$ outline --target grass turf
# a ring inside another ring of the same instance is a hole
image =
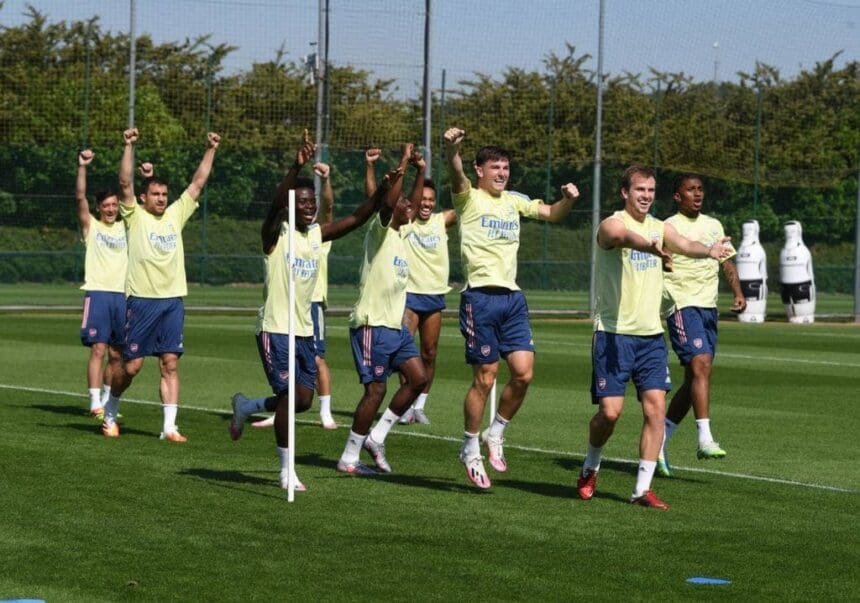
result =
[[[679,474],[675,480],[655,479],[654,488],[673,508],[665,513],[627,505],[634,478],[640,415],[633,394],[607,450],[595,500],[579,502],[573,486],[584,453],[587,420],[594,411],[588,401],[590,326],[586,321],[537,320],[533,323],[538,351],[535,380],[522,410],[507,432],[508,474],[491,474],[494,489],[482,494],[469,485],[456,458],[462,426],[462,400],[470,373],[462,361],[462,342],[453,319],[444,324],[436,380],[428,405],[431,426],[397,426],[387,442],[394,474],[368,479],[340,475],[333,469],[345,441],[349,416],[360,393],[348,349],[344,319],[331,320],[329,351],[338,431],[325,431],[315,424],[316,407],[298,418],[297,471],[309,490],[289,505],[279,487],[272,434],[248,428],[241,442],[231,443],[226,432],[230,393],[265,395],[268,390],[258,361],[251,317],[188,313],[182,371],[183,395],[178,421],[190,443],[176,446],[157,440],[162,418],[157,402],[158,366],[152,358],[126,395],[123,437],[106,441],[86,413],[84,373],[86,353],[77,340],[78,315],[70,313],[4,313],[0,319],[0,411],[7,430],[1,441],[4,522],[0,523],[0,597],[38,597],[50,601],[154,600],[413,599],[543,600],[598,599],[852,599],[858,591],[857,510],[858,468],[856,392],[860,390],[860,331],[851,325],[723,324],[713,381],[712,428],[729,455],[724,461],[696,462],[694,427],[689,417],[672,440],[671,458]],[[694,586],[684,581],[691,576],[725,577],[728,586]],[[676,386],[682,377],[673,356],[671,363]]]

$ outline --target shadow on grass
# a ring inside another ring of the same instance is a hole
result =
[[[28,407],[47,412],[50,412],[56,414],[75,416],[79,418],[89,417],[89,412],[84,406],[70,405],[33,404],[35,405],[25,405]]]
[[[378,473],[372,476],[353,476],[338,472],[336,468],[337,460],[324,457],[318,454],[307,454],[295,457],[297,466],[314,466],[331,470],[331,478],[340,479],[351,479],[374,480],[382,482],[446,492],[453,492],[487,494],[488,492],[469,485],[464,478],[462,482],[444,478],[440,479],[399,473]]]
[[[474,486],[470,486],[466,481],[464,477],[462,482],[449,479],[440,479],[424,477],[414,475],[396,474],[380,474],[375,479],[395,484],[418,488],[447,492],[469,494],[486,495],[491,494],[491,490],[482,490]]]
[[[208,468],[186,468],[179,471],[179,475],[196,477],[201,479],[222,482],[265,486],[276,483],[274,479],[268,478],[264,478],[237,470],[220,470]]]
[[[79,431],[91,433],[95,434],[106,439],[117,439],[115,438],[104,438],[101,432],[101,424],[96,421],[91,423],[81,423],[67,424],[62,427]],[[120,439],[125,436],[141,436],[149,438],[158,438],[160,432],[156,432],[126,427],[124,423],[120,423]]]
[[[638,469],[637,464],[614,461],[604,461],[601,462],[601,473],[608,469],[618,473],[629,475],[635,480]],[[583,463],[582,460],[567,458],[556,458],[554,461],[557,465],[572,472],[572,485],[575,491],[575,481],[580,474]],[[662,477],[655,472],[652,485],[672,481],[693,484],[699,484],[704,483],[704,480],[689,476],[680,477],[677,469],[673,469],[675,472],[671,478]],[[599,489],[595,493],[594,498],[615,498],[622,499],[608,494],[602,494]]]
[[[279,486],[276,478],[268,479],[235,470],[220,470],[208,468],[184,468],[176,473],[181,476],[196,478],[209,482],[214,486],[267,498],[280,499],[285,498],[285,493]],[[243,486],[269,486],[272,490],[261,491]]]

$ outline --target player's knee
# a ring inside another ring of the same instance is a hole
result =
[[[608,407],[602,407],[598,415],[600,419],[610,424],[614,424],[618,421],[621,416],[622,412],[622,408]]]
[[[485,397],[489,394],[495,381],[495,375],[493,374],[481,373],[476,375],[473,380],[473,387],[476,389]]]
[[[712,365],[712,357],[707,354],[703,354],[694,357],[690,364],[690,369],[694,376],[700,378],[705,378],[710,376]]]
[[[413,392],[419,393],[425,389],[429,380],[427,377],[426,373],[422,371],[422,372],[414,377],[408,381],[410,388]]]
[[[436,360],[438,348],[434,346],[432,347],[422,347],[421,354],[421,358],[425,365],[434,365]]]
[[[143,365],[142,359],[137,359],[126,362],[122,365],[124,374],[129,378],[134,378],[140,371]]]
[[[91,346],[91,357],[100,360],[104,358],[106,350],[106,345],[103,343],[96,343]]]
[[[522,388],[527,388],[530,384],[533,378],[533,370],[527,370],[529,371],[522,372],[512,375],[510,379],[510,383],[515,387]]]

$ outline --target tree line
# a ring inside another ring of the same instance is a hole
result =
[[[656,212],[670,213],[669,181],[677,171],[697,171],[706,177],[711,210],[723,219],[729,232],[739,233],[742,220],[759,218],[764,238],[779,236],[783,220],[800,219],[808,242],[836,243],[853,238],[860,150],[860,79],[856,59],[837,67],[838,53],[785,80],[774,67],[759,62],[751,73],[738,73],[736,82],[698,82],[685,74],[651,70],[646,74],[626,73],[606,76],[603,113],[604,211],[617,208],[617,174],[633,160],[657,167],[661,200]],[[222,133],[225,143],[209,185],[209,212],[226,217],[255,220],[262,214],[303,130],[316,122],[316,89],[304,66],[277,50],[272,59],[235,73],[225,73],[223,60],[237,49],[227,44],[212,44],[208,36],[157,45],[146,33],[136,39],[136,124],[142,134],[138,154],[157,164],[160,175],[183,186],[192,171],[209,129]],[[129,35],[103,31],[98,20],[53,22],[31,7],[27,23],[0,29],[0,164],[0,215],[22,225],[45,225],[56,218],[44,213],[44,196],[70,195],[76,151],[87,145],[97,150],[91,188],[115,185],[121,134],[128,117]],[[433,96],[435,141],[444,127],[455,124],[468,131],[466,154],[481,144],[498,144],[514,151],[512,186],[534,197],[556,197],[554,183],[575,180],[586,192],[592,185],[597,74],[589,67],[593,59],[569,43],[565,53],[546,55],[540,72],[511,68],[496,76],[477,74],[446,92],[444,106],[439,90]],[[421,140],[421,99],[396,95],[394,82],[350,66],[330,65],[327,71],[327,141],[338,196],[347,207],[361,196],[361,150],[371,144],[393,150],[404,140]]]

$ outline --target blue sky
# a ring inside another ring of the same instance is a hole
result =
[[[843,49],[839,64],[860,58],[860,0],[606,0],[604,70],[614,73],[646,73],[651,66],[670,72],[683,71],[698,80],[736,80],[735,72],[753,70],[756,59],[777,66],[787,78]],[[566,41],[577,47],[577,54],[597,54],[598,0],[432,0],[432,50],[433,86],[440,87],[442,69],[446,69],[448,86],[477,72],[496,75],[509,66],[540,70],[542,58],[551,52],[564,54]],[[137,30],[161,42],[210,33],[214,43],[226,43],[239,47],[224,64],[228,70],[239,70],[255,61],[270,60],[282,45],[289,61],[314,51],[319,21],[317,0],[137,0]],[[421,80],[424,0],[331,0],[331,59],[338,64],[347,63],[373,72],[379,76],[396,78],[402,93],[410,94]],[[0,16],[3,25],[21,24],[27,3],[54,20],[84,19],[99,14],[103,29],[125,32],[129,26],[128,0],[6,0]],[[596,58],[585,64],[595,70]]]

